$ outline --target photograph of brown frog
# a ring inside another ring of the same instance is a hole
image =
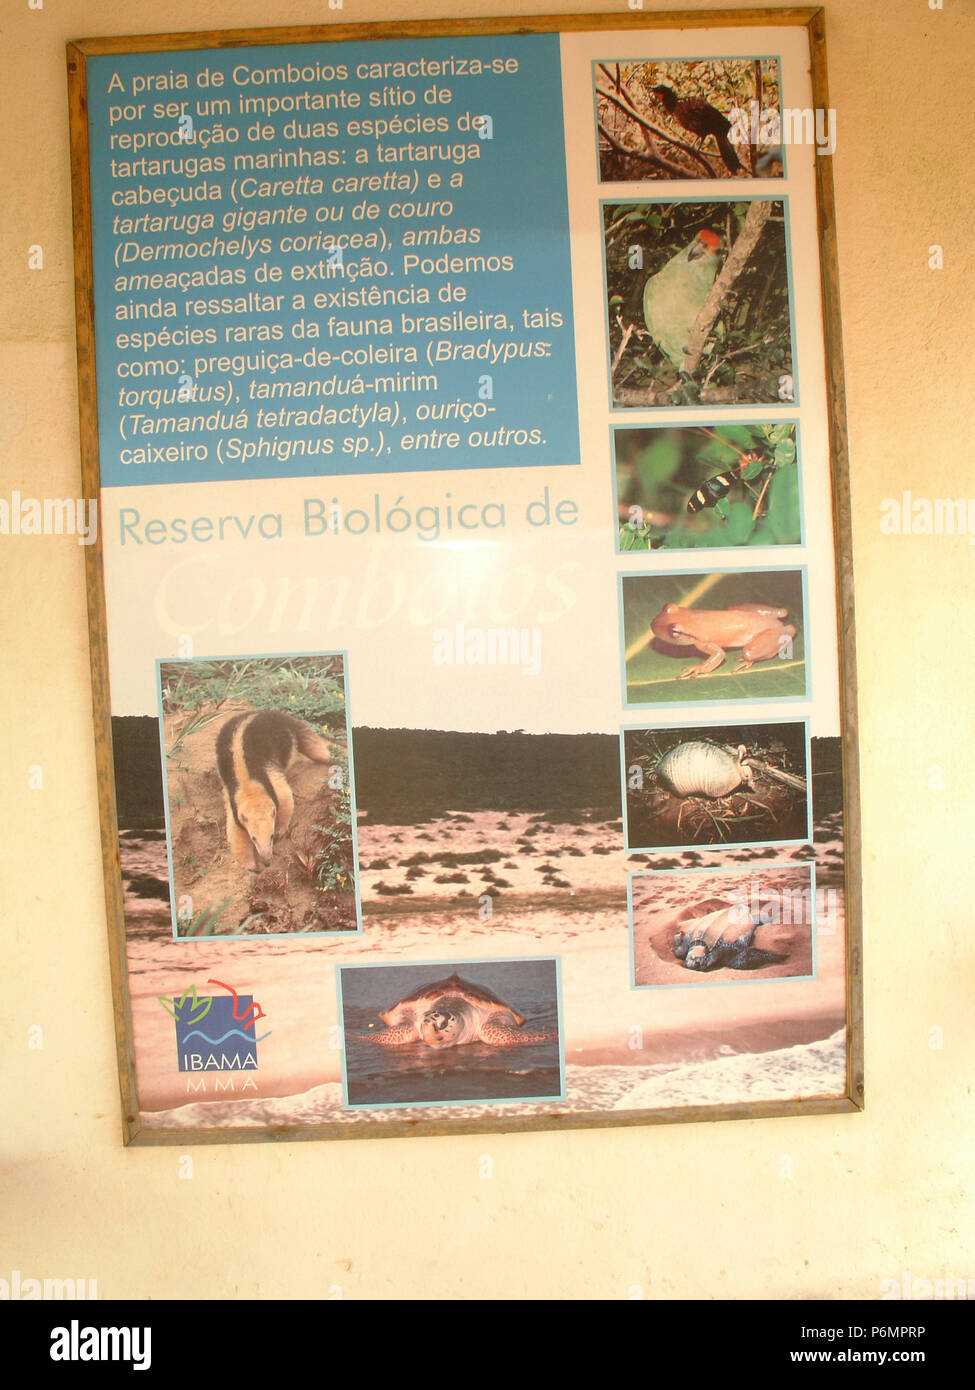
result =
[[[804,570],[757,570],[711,574],[623,575],[620,580],[625,672],[625,702],[628,707],[675,701],[682,703],[759,699],[802,699],[808,695],[805,637]]]

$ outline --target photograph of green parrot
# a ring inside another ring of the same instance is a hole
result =
[[[786,207],[783,199],[756,199],[604,204],[605,276],[613,408],[645,408],[658,406],[783,404],[795,402],[793,322],[786,244]]]
[[[643,293],[643,315],[646,328],[653,340],[675,368],[679,370],[692,329],[717,275],[723,242],[720,235],[709,229],[705,229],[695,235],[692,241],[668,260],[661,270],[647,278]]]

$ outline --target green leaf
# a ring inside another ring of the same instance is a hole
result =
[[[725,425],[714,428],[713,432],[722,440],[740,450],[750,450],[755,446],[756,440],[753,430],[749,426]]]
[[[669,431],[661,431],[660,436],[642,451],[637,462],[637,467],[643,486],[649,491],[661,483],[671,479],[679,466],[681,458],[678,442],[673,438]]]
[[[743,478],[748,481],[753,480],[767,470],[768,466],[767,456],[754,461],[747,465],[742,474]]]
[[[793,438],[795,425],[787,423],[777,423],[767,428],[767,437],[770,443],[776,444],[784,440]]]
[[[768,509],[768,524],[774,533],[778,544],[798,544],[801,540],[798,486],[798,474],[796,468],[783,468],[776,471],[767,493]]]
[[[728,516],[726,529],[728,545],[742,545],[747,543],[753,528],[752,507],[744,503],[734,503],[728,509]]]

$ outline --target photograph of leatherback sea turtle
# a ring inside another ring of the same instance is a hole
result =
[[[705,868],[635,873],[629,883],[634,987],[685,987],[690,984],[745,984],[770,980],[813,976],[816,932],[828,930],[835,917],[835,888],[816,891],[813,863],[778,867],[755,863],[730,869]]]
[[[843,1095],[846,1075],[841,754],[839,738],[811,739],[812,834],[791,845],[679,846],[663,851],[625,851],[619,735],[354,727],[352,733],[363,930],[360,936],[319,935],[173,938],[158,721],[130,715],[113,720],[130,991],[140,1039],[140,1116],[146,1128],[182,1129],[304,1124],[327,1128],[455,1119],[475,1128],[537,1116],[608,1114],[624,1119],[664,1109]],[[717,872],[741,866],[806,873],[813,864],[817,891],[831,889],[829,918],[816,924],[814,942],[792,942],[788,962],[767,962],[754,952],[784,953],[783,939],[760,922],[750,944],[702,924],[729,886],[685,873],[681,893],[661,874],[647,937],[698,931],[684,959],[667,961],[677,985],[663,990],[632,987],[628,887],[632,875],[705,868]],[[210,980],[260,1002],[262,1038],[256,1070],[187,1076],[176,1066],[172,1016],[158,1001],[211,993]],[[754,963],[772,972],[760,988],[701,988],[701,978],[739,980]],[[815,949],[815,977],[797,978],[803,950]],[[724,955],[696,974],[697,945]],[[551,1086],[564,1055],[564,1094]],[[221,815],[213,833],[222,842],[227,831]],[[532,975],[540,957],[549,974]],[[559,998],[551,984],[557,961]]]

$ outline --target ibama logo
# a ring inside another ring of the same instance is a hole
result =
[[[239,995],[234,986],[209,978],[206,983],[227,991],[225,995],[199,994],[194,983],[179,997],[157,996],[158,1000],[174,1020],[179,1071],[192,1073],[235,1072],[257,1071],[258,1065],[258,1046],[271,1032],[257,1033],[256,1021],[267,1016],[251,995]]]

